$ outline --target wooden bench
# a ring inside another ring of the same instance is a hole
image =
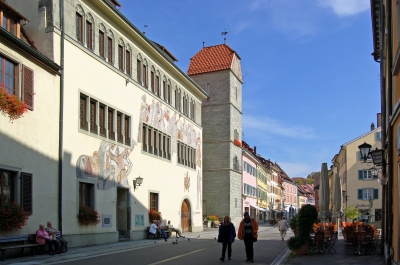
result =
[[[30,248],[31,250],[31,255],[34,256],[34,247],[36,247],[40,245],[35,242],[31,242],[28,235],[20,235],[18,236],[0,237],[0,241],[1,247],[0,245],[0,250],[2,253],[2,261],[5,261],[5,251],[9,249],[16,249],[20,248],[21,250],[21,255],[23,255],[25,247],[26,248]]]
[[[47,244],[43,244],[43,245],[36,243],[36,234],[29,234],[28,237],[28,241],[31,242],[35,242],[37,245],[37,247],[40,247],[41,251],[42,256],[44,253],[44,249]],[[65,252],[69,251],[68,250],[68,243],[72,242],[70,241],[66,241],[65,248]],[[61,245],[60,243],[60,247],[61,249]]]
[[[156,239],[157,233],[156,234],[150,233],[149,229],[151,228],[149,227],[147,227],[147,239],[149,239],[151,235],[152,236],[153,236],[154,239]],[[160,227],[168,234],[168,237],[170,237],[174,231],[168,231],[168,228],[165,226]],[[159,238],[163,238],[163,234],[159,233]],[[177,237],[177,232],[175,232],[176,234]]]

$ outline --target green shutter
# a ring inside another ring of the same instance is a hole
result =
[[[358,170],[358,180],[363,180],[363,170]]]
[[[381,141],[381,132],[375,132],[375,140],[377,141]]]
[[[361,200],[362,200],[363,196],[362,197],[363,193],[363,189],[358,189],[358,199]]]
[[[374,189],[373,192],[373,199],[378,199],[378,193],[379,189]]]
[[[358,151],[357,154],[357,160],[361,161],[362,160],[361,151]]]

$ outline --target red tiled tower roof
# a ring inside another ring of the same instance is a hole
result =
[[[204,73],[229,69],[233,66],[232,65],[235,53],[240,61],[239,55],[231,48],[226,44],[223,44],[214,46],[205,47],[196,54],[191,60],[188,70],[187,74],[192,75]]]

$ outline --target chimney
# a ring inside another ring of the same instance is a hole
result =
[[[377,113],[377,128],[381,127],[381,122],[382,116],[381,118],[381,113]]]
[[[372,122],[370,127],[372,132],[374,129],[375,131],[375,126],[373,122]]]
[[[257,154],[256,150],[256,146],[254,146],[254,153]]]

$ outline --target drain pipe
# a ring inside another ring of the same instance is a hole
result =
[[[62,224],[62,193],[63,181],[62,183],[63,177],[63,127],[64,105],[64,41],[65,37],[64,26],[64,0],[60,0],[60,17],[61,33],[60,50],[61,48],[60,57],[60,64],[61,68],[60,73],[60,99],[59,122],[59,152],[58,157],[59,155],[58,168],[58,179],[59,177],[58,186],[58,222],[59,220],[58,228],[61,232],[63,231]]]

